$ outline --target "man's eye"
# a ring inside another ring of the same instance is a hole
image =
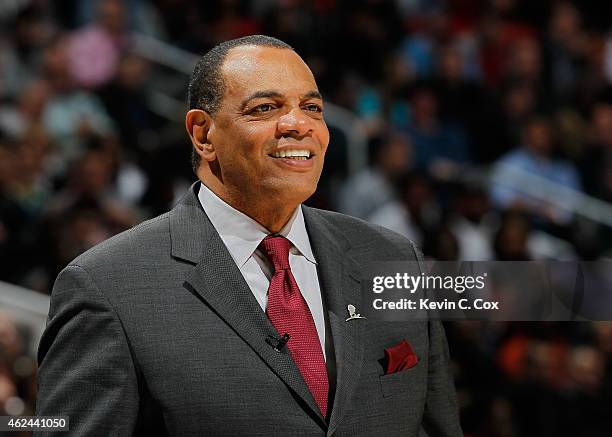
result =
[[[305,108],[307,111],[316,112],[321,112],[324,110],[319,105],[313,104],[308,104],[310,105],[306,105]]]
[[[274,109],[274,106],[271,104],[261,104],[263,105],[259,105],[254,108],[253,108],[251,112],[256,113],[265,113],[270,111]]]

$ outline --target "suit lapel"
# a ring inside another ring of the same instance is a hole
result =
[[[280,337],[260,307],[226,247],[200,205],[194,192],[200,187],[196,182],[190,192],[172,212],[171,225],[173,256],[198,264],[186,278],[189,287],[252,348],[279,378],[300,398],[309,414],[325,428],[326,424],[296,365],[287,351],[276,352],[266,339]]]
[[[328,307],[328,315],[335,353],[337,374],[335,395],[327,435],[332,435],[337,427],[346,410],[360,374],[363,354],[363,347],[361,336],[366,323],[365,318],[346,322],[348,315],[347,304],[353,304],[360,310],[361,294],[357,265],[346,255],[350,245],[337,233],[333,232],[316,210],[304,207],[304,216],[314,254],[318,265],[319,278],[321,283],[323,295]]]

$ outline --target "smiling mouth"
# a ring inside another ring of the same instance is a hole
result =
[[[310,151],[303,149],[293,149],[291,150],[284,150],[275,152],[268,155],[273,158],[281,158],[295,160],[299,160],[303,161],[311,159],[314,155]]]

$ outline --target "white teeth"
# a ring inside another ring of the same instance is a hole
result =
[[[274,157],[279,158],[293,158],[302,160],[307,159],[310,157],[310,152],[307,150],[281,150],[283,151],[278,151],[274,153],[273,154]]]

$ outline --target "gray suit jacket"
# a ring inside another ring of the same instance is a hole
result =
[[[265,339],[279,336],[254,297],[227,250],[196,198],[196,183],[173,210],[103,242],[74,260],[58,277],[53,290],[48,323],[39,348],[39,374],[37,415],[70,415],[70,434],[76,436],[276,436],[461,436],[461,432],[445,336],[440,322],[379,322],[363,319],[346,322],[348,303],[360,303],[359,268],[372,261],[416,260],[416,248],[407,240],[387,230],[344,215],[304,207],[304,218],[318,265],[328,333],[327,352],[331,383],[329,418],[323,418],[288,352],[276,352]],[[410,342],[420,361],[414,368],[385,376],[381,362],[385,349],[404,339]]]

